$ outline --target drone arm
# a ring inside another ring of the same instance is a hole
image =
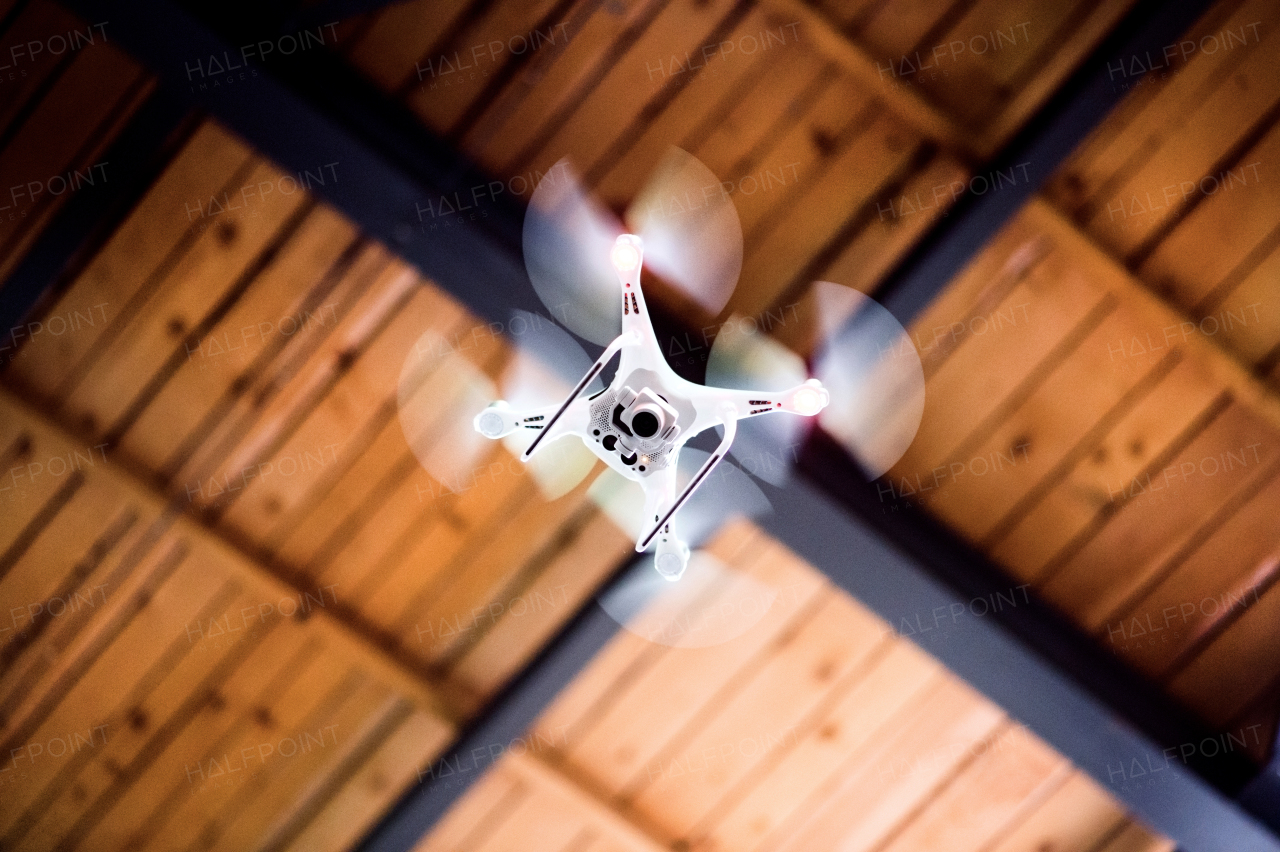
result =
[[[636,551],[644,551],[670,522],[675,513],[684,505],[696,490],[724,457],[736,434],[737,414],[731,405],[725,405],[723,411],[724,435],[718,447],[691,479],[687,486],[671,503],[664,514],[659,517],[652,529],[637,542]]]
[[[724,399],[733,405],[739,418],[774,412],[786,412],[810,417],[821,411],[830,402],[830,394],[817,379],[811,379],[789,390],[774,392],[766,391],[712,390],[720,399]]]
[[[534,440],[522,454],[521,459],[527,461],[568,410],[572,404],[601,372],[610,359],[625,345],[633,343],[634,336],[625,332],[612,342],[575,386],[566,399],[556,408]]]
[[[548,418],[558,410],[559,403],[532,409],[514,410],[504,401],[498,401],[478,413],[472,422],[479,433],[491,439],[500,439],[522,429],[542,430]]]

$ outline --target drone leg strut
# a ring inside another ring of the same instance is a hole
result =
[[[693,494],[711,472],[725,456],[736,434],[736,416],[727,416],[724,421],[725,433],[718,447],[692,478],[688,484],[650,531],[637,544],[637,551],[644,551],[675,514]]]
[[[546,423],[534,440],[521,456],[522,460],[527,461],[570,406],[600,373],[611,358],[625,343],[631,342],[624,333],[615,339],[606,349],[573,389],[568,396]]]

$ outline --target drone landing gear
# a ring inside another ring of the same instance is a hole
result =
[[[661,483],[654,483],[658,487],[647,502],[645,517],[652,516],[656,518],[655,526],[637,541],[636,551],[644,551],[657,539],[655,567],[664,578],[673,581],[680,579],[687,566],[690,553],[688,546],[671,531],[671,519],[725,456],[736,435],[736,411],[730,406],[723,411],[724,435],[715,452],[707,459],[678,496],[672,499],[671,495],[674,490],[674,468],[664,472]]]

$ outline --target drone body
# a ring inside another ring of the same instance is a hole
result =
[[[490,439],[502,438],[520,429],[536,430],[538,434],[520,457],[525,462],[539,449],[566,434],[578,435],[592,452],[622,476],[639,483],[646,497],[636,551],[643,551],[656,542],[655,567],[666,580],[678,580],[688,563],[689,549],[671,529],[674,516],[725,455],[736,434],[737,420],[780,411],[813,417],[831,400],[827,390],[815,378],[782,392],[733,390],[696,384],[677,375],[666,362],[654,332],[640,286],[643,246],[639,237],[625,233],[616,240],[610,256],[620,284],[622,331],[608,346],[563,402],[533,410],[517,411],[501,400],[480,412],[474,420],[475,429]],[[714,425],[725,428],[720,444],[678,494],[677,463],[680,450],[689,439]],[[620,362],[610,387],[590,397],[582,394],[617,353]]]

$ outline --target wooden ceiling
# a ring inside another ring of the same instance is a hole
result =
[[[650,642],[640,632],[620,632],[544,715],[417,848],[421,852],[460,850],[700,850],[935,850],[1171,850],[1174,846],[1129,818],[1105,791],[916,646],[785,549],[748,525],[726,528],[710,550],[778,597],[753,627],[734,641],[703,647],[676,647]],[[724,589],[690,602],[675,622],[700,625],[708,612],[747,613],[741,590]]]
[[[302,187],[342,171],[287,174],[214,121],[200,118],[171,140],[168,163],[137,204],[2,346],[0,589],[0,752],[25,756],[0,770],[0,847],[20,849],[348,849],[632,549],[581,487],[550,501],[496,444],[464,489],[433,480],[410,449],[396,415],[401,369],[423,332],[437,331],[475,371],[496,379],[512,358],[509,345],[422,275]],[[1277,98],[1266,26],[1259,40],[1189,57],[1179,74],[1145,83],[911,329],[925,362],[929,404],[917,443],[888,480],[887,510],[934,512],[1217,725],[1275,715],[1274,532],[1277,337],[1268,271],[1277,227],[1265,148]],[[750,314],[798,302],[817,277],[871,291],[1130,6],[1125,3],[831,3],[622,0],[419,0],[339,23],[333,49],[501,181],[504,193],[527,197],[537,175],[567,155],[612,208],[624,207],[668,144],[681,144],[732,185],[747,244],[743,278],[730,309]],[[717,552],[741,571],[800,592],[737,640],[701,650],[668,648],[623,632],[538,723],[530,753],[507,757],[423,843],[423,849],[611,849],[918,848],[1134,850],[1171,849],[1059,756],[776,543],[741,525],[717,538]],[[32,56],[0,89],[0,175],[25,191],[0,225],[2,281],[69,199],[53,176],[84,185],[156,81],[110,41]],[[0,49],[93,30],[48,0],[0,0]],[[1182,196],[1157,215],[1125,199],[1224,171],[1241,176],[1227,190]],[[1209,35],[1270,18],[1264,4],[1221,2],[1198,28]],[[1199,606],[1155,644],[1131,625],[1189,602]],[[1214,457],[1222,473],[1187,473],[1159,500],[1133,486]],[[454,400],[449,369],[417,376],[416,393]],[[962,465],[928,494],[902,485]],[[1244,313],[1251,319],[1211,333],[1203,318]],[[424,229],[457,225],[432,198]],[[1200,598],[1254,601],[1201,616]],[[55,743],[81,732],[90,744],[54,756]],[[1148,346],[1187,321],[1198,330]],[[682,772],[713,750],[723,761]],[[1207,234],[1223,255],[1196,250]]]
[[[927,374],[926,412],[917,440],[894,473],[885,499],[897,508],[924,506],[985,550],[1111,649],[1223,730],[1260,722],[1273,730],[1280,693],[1277,569],[1280,565],[1279,401],[1276,367],[1280,349],[1275,269],[1280,218],[1274,161],[1280,82],[1270,70],[1277,52],[1269,5],[1219,2],[1179,43],[1172,73],[1117,74],[1116,83],[1134,89],[1047,186],[912,327]]]

